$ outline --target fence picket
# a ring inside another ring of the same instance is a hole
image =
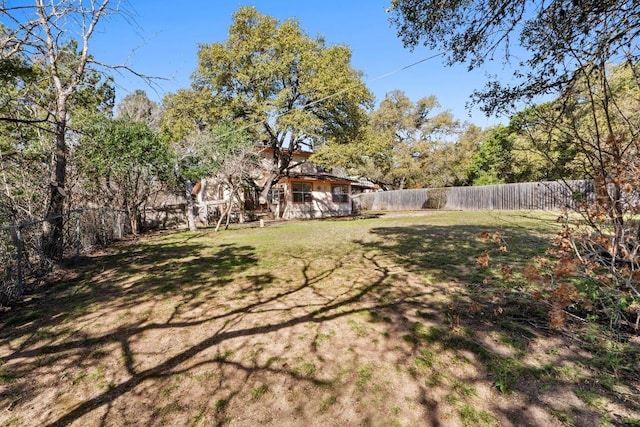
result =
[[[594,191],[593,182],[585,180],[576,180],[561,182],[544,182],[522,183],[466,187],[455,187],[420,189],[398,190],[361,194],[353,197],[357,206],[363,210],[412,210],[428,208],[441,208],[453,210],[557,210],[576,207],[575,193],[579,194],[581,198],[588,198]]]

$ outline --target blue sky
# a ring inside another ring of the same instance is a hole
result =
[[[322,35],[328,44],[344,44],[352,48],[352,66],[364,73],[364,80],[379,102],[390,90],[401,89],[414,101],[424,96],[436,95],[443,109],[450,110],[456,118],[469,121],[484,127],[507,121],[503,118],[487,118],[476,107],[469,111],[464,108],[473,90],[482,88],[489,74],[503,73],[501,64],[488,64],[493,68],[468,72],[465,66],[445,67],[440,56],[400,71],[401,69],[431,56],[436,53],[419,46],[412,52],[403,46],[385,12],[391,0],[255,0],[251,2],[239,0],[184,0],[180,2],[131,0],[127,7],[134,17],[128,22],[121,17],[112,17],[103,22],[93,41],[92,50],[97,60],[112,64],[126,63],[139,73],[167,78],[150,87],[141,79],[125,74],[115,76],[118,100],[136,89],[144,89],[152,100],[160,101],[165,94],[190,86],[190,75],[196,69],[198,44],[204,43],[223,42],[227,39],[233,13],[242,6],[254,5],[260,13],[283,19],[295,17],[304,31],[311,36]]]

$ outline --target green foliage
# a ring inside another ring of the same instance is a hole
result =
[[[547,160],[559,170],[579,170],[593,181],[593,196],[576,199],[575,212],[564,212],[558,220],[564,225],[548,261],[538,268],[540,277],[546,277],[549,283],[541,295],[551,303],[550,320],[555,327],[561,326],[565,319],[564,310],[568,309],[583,316],[599,319],[614,329],[632,327],[637,328],[640,284],[637,273],[640,250],[640,227],[637,190],[640,186],[640,142],[637,137],[640,124],[638,96],[640,89],[636,65],[625,64],[616,66],[609,65],[582,73],[562,97],[550,103],[526,111],[513,121],[533,146],[546,155]],[[571,147],[560,156],[553,147]]]
[[[525,109],[512,117],[509,125],[514,141],[514,160],[516,173],[522,181],[548,181],[566,179],[584,179],[584,158],[580,154],[579,147],[570,135],[550,125],[549,115],[553,112],[556,107],[553,103],[542,103]]]
[[[339,165],[350,169],[352,174],[366,177],[386,189],[399,189],[413,187],[442,187],[466,181],[466,164],[480,129],[457,122],[448,111],[437,112],[439,105],[437,99],[432,96],[423,98],[414,103],[401,91],[397,90],[387,94],[377,110],[371,113],[368,127],[362,137],[346,148],[343,144],[331,143],[319,147],[312,159],[315,163],[329,167]]]
[[[200,45],[198,53],[198,67],[193,76],[192,89],[180,91],[165,98],[166,113],[163,123],[163,135],[173,140],[181,140],[194,131],[213,127],[217,123],[233,123],[249,132],[253,141],[263,141],[274,150],[274,168],[266,187],[288,170],[292,153],[303,148],[309,148],[326,141],[346,143],[358,138],[366,121],[366,109],[371,105],[372,95],[361,80],[361,73],[350,67],[351,53],[349,47],[336,45],[327,46],[322,38],[313,38],[304,33],[295,18],[279,22],[274,18],[260,14],[254,7],[242,7],[234,15],[227,42]]]
[[[512,117],[508,126],[498,126],[487,133],[482,143],[475,152],[468,170],[470,178],[475,185],[497,184],[519,182],[553,181],[567,179],[584,179],[584,156],[580,154],[579,146],[567,133],[549,126],[550,115],[556,108],[553,102],[526,108]]]
[[[235,121],[255,127],[249,129],[259,139],[269,140],[289,134],[291,147],[295,149],[318,140],[333,139],[345,142],[358,133],[362,123],[367,119],[363,108],[368,106],[372,98],[368,90],[360,80],[361,74],[350,67],[351,52],[346,46],[326,46],[322,38],[311,38],[301,30],[296,20],[290,18],[280,23],[274,18],[260,14],[254,7],[242,7],[235,14],[226,43],[201,44],[198,54],[198,68],[194,75],[194,88],[187,92],[181,92],[169,98],[167,125],[180,122],[182,131],[204,124],[210,125],[220,120]],[[184,123],[187,110],[193,118],[192,123]]]
[[[2,57],[0,60],[0,81],[4,84],[14,84],[21,80],[33,78],[35,73],[34,69],[17,57]]]
[[[161,138],[169,143],[183,140],[197,131],[201,130],[212,117],[211,106],[211,93],[204,88],[200,90],[188,89],[181,89],[174,93],[168,95],[164,98],[163,103],[165,110],[161,120]]]
[[[508,128],[504,126],[498,126],[487,137],[474,155],[471,170],[474,185],[500,184],[502,183],[513,182],[512,161],[512,154],[513,142]]]
[[[82,170],[87,177],[88,188],[95,193],[97,199],[104,197],[103,202],[126,211],[131,222],[132,231],[136,234],[139,210],[153,192],[158,190],[160,183],[170,178],[170,153],[168,147],[158,139],[157,135],[145,124],[121,119],[96,118],[91,127],[87,130],[77,151]]]
[[[183,140],[173,144],[177,165],[181,176],[194,182],[200,179],[214,176],[222,169],[225,162],[243,150],[253,147],[249,134],[245,131],[233,125],[218,124],[207,130],[194,132],[188,135]]]
[[[630,63],[638,63],[639,51],[628,46],[636,46],[639,35],[640,22],[636,18],[640,12],[640,4],[634,1],[604,2],[593,0],[568,2],[561,0],[554,0],[541,4],[532,0],[517,0],[506,2],[471,2],[460,0],[441,2],[425,0],[393,0],[391,10],[391,18],[406,46],[414,47],[422,43],[430,48],[447,53],[447,63],[467,63],[470,68],[480,67],[487,60],[502,56],[505,61],[516,59],[517,67],[513,67],[513,79],[508,83],[496,80],[490,81],[484,91],[476,91],[476,99],[483,101],[485,110],[489,112],[510,110],[521,101],[528,101],[537,96],[561,93],[573,83],[583,70],[613,62],[619,62],[621,57]]]
[[[183,140],[173,144],[175,158],[174,163],[174,170],[176,177],[183,188],[188,207],[192,205],[192,184],[201,179],[212,179],[229,193],[229,201],[226,214],[228,220],[232,207],[236,204],[243,210],[240,193],[245,186],[253,189],[255,179],[259,177],[260,158],[255,145],[246,131],[234,125],[215,124],[211,129],[199,130],[187,135]],[[195,232],[194,219],[191,214],[192,210],[187,208],[189,228]],[[221,223],[219,222],[216,231]]]
[[[250,124],[265,122],[268,118],[276,119],[273,129],[277,133],[284,131],[292,132],[294,138],[291,142],[295,148],[304,138],[333,138],[342,140],[358,131],[358,126],[365,118],[362,106],[366,106],[372,97],[360,79],[360,73],[350,68],[350,50],[344,46],[326,46],[321,38],[314,39],[304,34],[295,19],[289,19],[279,23],[273,18],[259,14],[254,7],[243,7],[235,14],[227,42],[199,46],[199,65],[194,77],[195,88],[206,88],[211,91],[217,117],[249,119]],[[264,128],[273,126],[265,123]]]
[[[25,213],[31,213],[36,217],[45,205],[45,197],[48,163],[48,154],[51,148],[50,142],[40,136],[35,125],[47,128],[45,111],[32,101],[35,95],[33,88],[37,81],[39,70],[17,57],[0,58],[0,117],[4,120],[0,121],[0,154],[2,178],[0,196],[0,220],[14,222],[22,220]]]
[[[34,194],[40,192],[46,194],[37,196],[46,199],[37,217],[52,217],[44,228],[42,238],[42,254],[52,258],[61,259],[64,251],[63,214],[69,206],[67,198],[71,187],[67,182],[67,165],[70,160],[71,130],[80,131],[88,115],[98,113],[108,114],[113,106],[114,93],[112,82],[99,70],[89,52],[89,43],[98,22],[107,11],[108,0],[86,7],[82,2],[42,3],[35,7],[2,7],[3,24],[0,28],[2,43],[0,54],[1,67],[9,73],[10,78],[4,78],[11,92],[7,98],[11,103],[5,104],[0,98],[0,105],[9,107],[5,112],[0,106],[0,116],[8,121],[14,132],[24,126],[31,127],[31,134],[54,141],[48,145],[50,160],[46,162],[43,174],[50,173],[48,184],[44,185],[40,182],[33,183],[33,188],[19,190]],[[33,210],[27,209],[23,205],[20,210],[33,214]],[[15,205],[16,198],[9,203]]]
[[[75,40],[71,40],[67,45],[61,47],[58,53],[57,64],[57,70],[64,85],[70,86],[77,81],[76,87],[69,99],[68,110],[71,114],[70,122],[74,127],[79,128],[81,123],[89,121],[97,114],[111,116],[115,100],[115,89],[112,77],[106,76],[102,72],[89,68],[85,69],[82,78],[78,79],[77,72],[80,63],[83,59],[78,44]],[[52,103],[57,101],[54,99],[50,99]],[[91,61],[92,57],[87,59]]]
[[[86,136],[78,150],[79,154],[84,161],[85,171],[94,181],[110,175],[121,176],[138,169],[147,169],[151,172],[166,176],[168,159],[168,152],[165,145],[159,141],[154,132],[143,123],[120,119],[97,119],[91,128],[87,130]]]

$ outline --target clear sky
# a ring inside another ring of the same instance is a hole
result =
[[[177,2],[162,0],[131,0],[127,6],[134,18],[128,22],[120,17],[112,17],[103,22],[93,41],[92,50],[97,60],[112,64],[125,63],[142,74],[166,77],[151,88],[141,79],[125,74],[115,76],[118,100],[136,89],[144,89],[152,100],[160,101],[164,95],[190,86],[190,76],[197,66],[197,45],[226,41],[233,14],[240,6],[253,5],[261,13],[283,20],[295,16],[304,32],[312,36],[323,35],[327,44],[344,44],[352,48],[352,66],[364,73],[364,80],[379,102],[390,90],[401,89],[414,101],[424,96],[435,95],[443,108],[452,112],[456,118],[469,121],[484,127],[507,121],[503,118],[486,118],[476,106],[469,111],[465,107],[473,90],[484,86],[488,74],[501,73],[501,64],[488,64],[494,69],[467,71],[465,66],[445,67],[441,56],[401,70],[437,53],[420,46],[412,52],[403,46],[385,11],[391,0],[184,0]]]

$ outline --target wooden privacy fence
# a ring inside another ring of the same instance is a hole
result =
[[[399,190],[361,194],[353,197],[356,207],[361,210],[405,210],[428,209],[477,210],[556,210],[575,207],[577,202],[592,197],[594,190],[594,182],[587,180],[577,180],[561,182],[540,182],[464,187],[433,188],[425,189]]]

